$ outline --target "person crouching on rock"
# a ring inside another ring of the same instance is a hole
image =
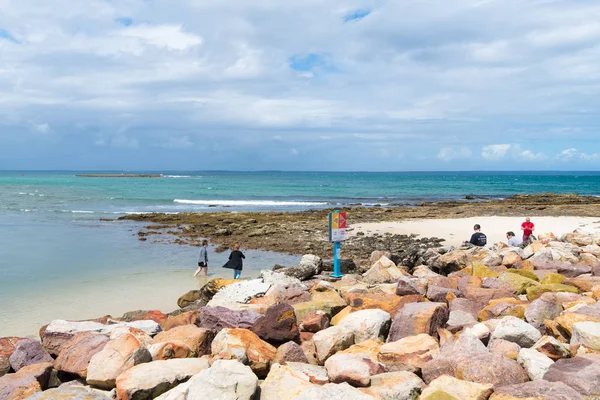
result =
[[[523,242],[518,238],[516,237],[514,232],[510,231],[505,235],[507,236],[508,244],[510,247],[514,247],[518,246]]]
[[[208,242],[207,240],[203,240],[202,245],[199,252],[198,261],[198,268],[195,273],[194,276],[195,278],[204,268],[204,273],[205,277],[207,276],[208,268],[208,261],[207,252]]]
[[[240,245],[236,243],[233,247],[233,250],[229,256],[229,260],[223,265],[223,269],[224,268],[234,269],[234,279],[240,278],[241,273],[243,266],[243,259],[245,259],[245,255],[240,251]]]
[[[487,239],[486,235],[481,232],[480,231],[481,228],[479,224],[475,224],[474,227],[474,231],[475,231],[472,235],[470,240],[469,243],[473,244],[473,245],[482,247],[486,245],[487,243]]]

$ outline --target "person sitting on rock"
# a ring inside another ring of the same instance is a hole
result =
[[[481,228],[479,224],[475,224],[474,227],[475,232],[474,232],[469,241],[469,243],[470,243],[476,246],[482,247],[486,245],[487,243],[487,237],[484,233],[480,232]]]
[[[514,232],[510,231],[505,235],[507,235],[508,245],[511,247],[516,247],[518,246],[523,242],[516,237]]]

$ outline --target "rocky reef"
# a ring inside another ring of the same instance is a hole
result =
[[[123,220],[134,220],[148,223],[137,232],[140,240],[151,240],[187,245],[199,245],[202,239],[208,238],[218,249],[227,250],[234,242],[243,243],[244,248],[268,250],[299,255],[309,253],[325,258],[331,257],[331,245],[328,240],[327,225],[327,215],[332,210],[311,210],[302,212],[222,212],[130,215],[119,218]],[[352,224],[368,222],[394,221],[426,218],[462,218],[478,216],[521,216],[525,214],[532,216],[600,216],[600,198],[574,195],[538,194],[534,195],[518,195],[502,200],[488,200],[476,197],[472,200],[453,202],[406,204],[398,204],[388,207],[349,207],[342,210],[349,212],[349,220]],[[352,258],[360,268],[368,268],[369,255],[373,249],[386,250],[401,258],[393,261],[403,263],[418,262],[424,249],[437,246],[444,239],[436,238],[417,238],[413,236],[397,235],[362,236],[358,235],[352,237],[344,243],[343,251],[344,257]]]
[[[164,400],[215,399],[278,400],[282,399],[491,400],[524,399],[572,400],[600,398],[600,237],[575,231],[558,238],[548,232],[524,247],[510,247],[500,242],[487,249],[476,247],[453,248],[435,245],[405,266],[401,248],[390,250],[374,248],[369,257],[370,267],[362,273],[349,273],[341,279],[331,278],[320,256],[305,254],[299,265],[263,272],[259,278],[245,281],[214,279],[200,290],[186,292],[177,302],[179,308],[167,314],[154,310],[131,311],[118,318],[109,316],[87,321],[52,321],[40,330],[40,340],[14,337],[0,338],[0,399],[159,399]]]

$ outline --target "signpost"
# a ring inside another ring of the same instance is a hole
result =
[[[346,212],[342,212],[338,210],[335,210],[329,214],[329,240],[334,243],[334,273],[330,275],[335,278],[339,278],[343,277],[340,268],[340,256],[341,242],[347,239],[346,224]]]

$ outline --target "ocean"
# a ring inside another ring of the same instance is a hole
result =
[[[188,290],[201,287],[206,281],[202,278],[192,278],[198,249],[191,247],[139,241],[137,235],[138,222],[114,221],[116,217],[130,213],[208,211],[293,211],[361,204],[365,206],[411,204],[423,201],[465,200],[467,194],[479,198],[502,198],[519,193],[556,192],[600,196],[600,172],[424,172],[420,173],[302,172],[204,172],[158,171],[160,178],[92,178],[75,176],[88,172],[22,171],[2,171],[0,176],[0,335],[33,335],[40,326],[55,318],[72,319],[92,318],[107,314],[119,316],[126,311],[143,308],[169,311],[176,308],[176,299]],[[243,277],[256,276],[261,269],[271,268],[275,263],[293,265],[300,257],[268,252],[248,251]],[[230,271],[221,269],[227,255],[210,250],[210,277],[229,276]]]

